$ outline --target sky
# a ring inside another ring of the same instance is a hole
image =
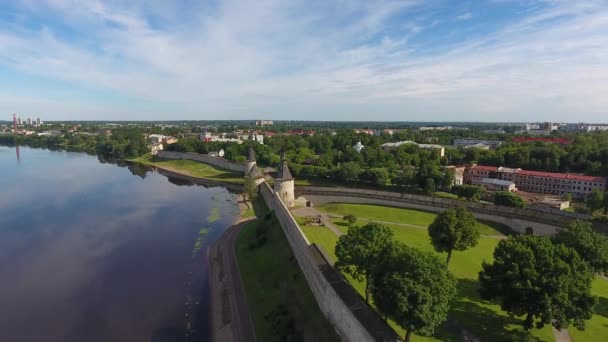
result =
[[[10,121],[13,113],[50,120],[203,120],[233,119],[392,121],[517,121],[608,122],[608,1],[512,0],[379,0],[369,1],[341,0],[107,0],[0,0],[0,112]]]

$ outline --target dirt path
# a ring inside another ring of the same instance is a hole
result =
[[[235,248],[235,243],[240,231],[249,220],[242,220],[225,231],[223,236],[212,246],[209,259],[210,264],[211,300],[211,316],[212,324],[211,341],[222,342],[256,342],[255,332],[243,284],[238,265]]]
[[[570,342],[572,341],[567,329],[565,329],[565,328],[560,331],[554,328],[552,328],[555,339],[556,342]]]

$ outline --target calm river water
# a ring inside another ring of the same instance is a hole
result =
[[[208,302],[207,291],[207,248],[233,221],[238,213],[236,198],[224,189],[188,186],[155,173],[147,173],[141,168],[102,163],[94,156],[78,153],[0,146],[0,341],[76,341],[80,342],[111,341],[207,341]]]

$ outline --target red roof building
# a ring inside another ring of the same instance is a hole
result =
[[[607,180],[603,177],[587,176],[578,174],[566,173],[558,173],[524,170],[517,168],[512,168],[476,165],[470,165],[465,171],[464,183],[473,184],[478,182],[485,178],[492,178],[514,182],[519,190],[531,192],[551,194],[562,196],[569,193],[578,198],[585,198],[595,189],[606,192]]]

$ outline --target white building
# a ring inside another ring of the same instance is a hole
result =
[[[362,141],[358,141],[354,146],[353,144],[353,147],[357,152],[362,153],[360,152],[364,149],[364,145],[360,142]]]
[[[445,156],[445,149],[443,146],[435,144],[419,144],[413,141],[407,140],[408,141],[403,141],[387,143],[381,145],[381,146],[384,150],[388,150],[395,149],[404,144],[413,144],[419,147],[419,148],[428,149],[438,150],[441,158]]]
[[[483,144],[481,145],[486,145],[491,149],[497,149],[501,146],[503,142],[498,140],[471,139],[454,139],[453,144],[456,147],[465,147],[463,148],[477,147],[479,147],[474,145],[476,145]]]

